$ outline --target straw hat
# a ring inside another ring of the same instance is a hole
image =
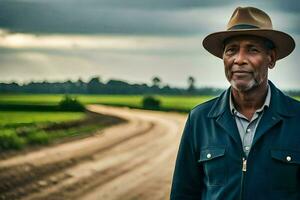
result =
[[[203,43],[204,48],[211,53],[219,58],[223,58],[223,52],[224,40],[231,37],[235,36],[244,35],[250,35],[262,37],[272,41],[275,47],[277,60],[281,59],[287,56],[294,50],[295,46],[295,41],[291,36],[286,33],[279,31],[273,29],[272,23],[270,17],[263,11],[259,9],[252,7],[237,7],[233,13],[227,25],[227,30],[210,34],[204,38]]]

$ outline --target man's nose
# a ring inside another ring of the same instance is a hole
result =
[[[234,60],[234,63],[238,65],[242,65],[247,63],[247,55],[245,51],[241,49],[236,53]]]

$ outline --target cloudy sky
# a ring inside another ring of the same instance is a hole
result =
[[[253,6],[258,7],[267,12],[272,18],[274,28],[288,33],[294,37],[296,44],[296,49],[290,56],[277,62],[275,69],[270,71],[270,79],[282,89],[300,89],[300,82],[299,78],[300,70],[299,62],[300,50],[297,45],[300,44],[300,2],[296,0],[253,0],[249,1],[191,0],[51,0],[0,0],[0,82],[6,82],[15,81],[24,83],[34,80],[62,81],[67,79],[76,80],[80,78],[86,81],[93,76],[100,76],[104,82],[110,79],[119,79],[128,81],[132,83],[151,83],[152,76],[160,76],[163,82],[172,86],[187,87],[187,78],[191,75],[195,77],[197,87],[205,86],[226,87],[228,84],[224,76],[222,60],[217,58],[206,52],[202,46],[202,40],[207,34],[225,29],[226,24],[234,9],[238,6]]]

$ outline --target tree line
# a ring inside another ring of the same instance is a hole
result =
[[[106,83],[102,82],[100,76],[94,76],[89,81],[85,82],[80,79],[73,81],[69,80],[62,82],[50,82],[46,81],[38,82],[31,82],[24,84],[20,84],[15,82],[9,83],[0,83],[0,93],[17,93],[50,94],[115,94],[138,95],[151,95],[155,94],[170,95],[217,95],[221,93],[224,89],[209,87],[205,87],[197,88],[195,85],[196,79],[190,75],[187,80],[188,86],[187,88],[170,87],[169,85],[163,85],[161,80],[158,76],[152,77],[152,84],[148,85],[144,83],[140,84],[131,84],[125,81],[117,80],[110,80]],[[288,91],[289,94],[296,96],[300,96],[300,91]]]

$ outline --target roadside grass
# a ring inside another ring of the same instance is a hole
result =
[[[0,118],[3,119],[6,115],[10,117],[1,123],[0,128],[0,152],[15,149],[15,150],[22,149],[29,146],[46,145],[55,142],[80,136],[81,137],[85,135],[93,133],[104,128],[104,127],[123,121],[118,119],[114,119],[104,116],[91,116],[91,114],[85,113],[71,112],[67,113],[63,112],[28,112],[28,113],[13,111],[7,111],[4,113],[0,112]],[[21,122],[18,122],[19,118]]]
[[[84,112],[84,108],[82,104],[72,97],[66,96],[53,97],[49,96],[45,96],[41,99],[37,96],[17,96],[19,95],[7,96],[1,95],[0,112],[0,153],[8,150],[17,149],[21,149],[28,146],[37,145],[43,145],[51,143],[55,141],[60,141],[65,138],[69,138],[75,136],[81,136],[88,133],[91,133],[108,125],[119,122],[116,118],[100,115],[96,115],[89,112]]]
[[[0,111],[0,150],[21,149],[27,146],[32,145],[43,145],[48,144],[56,140],[61,139],[66,137],[70,137],[80,135],[102,128],[104,124],[88,124],[81,126],[70,127],[66,128],[62,126],[65,125],[63,124],[72,122],[74,123],[82,121],[87,118],[86,114],[82,112],[33,112],[11,111]],[[63,127],[53,130],[47,130],[54,126],[61,126]]]

